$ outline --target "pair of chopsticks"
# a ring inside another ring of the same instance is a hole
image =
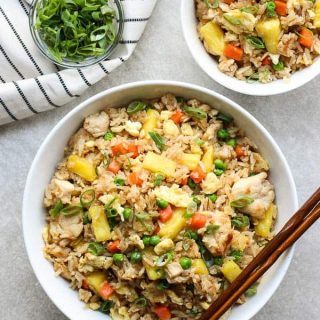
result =
[[[218,320],[239,298],[243,294],[276,262],[279,257],[301,237],[303,233],[307,231],[316,220],[320,218],[320,187],[315,192],[296,213],[292,216],[281,230],[249,264],[236,279],[213,303],[202,316],[201,320]]]

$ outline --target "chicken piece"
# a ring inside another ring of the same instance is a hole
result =
[[[200,277],[200,281],[198,281],[198,278],[194,278],[194,282],[195,288],[195,292],[200,295],[212,297],[210,298],[215,299],[217,296],[218,291],[220,286],[214,277],[210,275],[203,275]]]
[[[127,121],[126,121],[124,129],[132,136],[137,137],[139,137],[140,131],[141,127],[142,129],[142,124],[139,122],[134,122],[129,120]]]
[[[101,269],[108,270],[111,266],[113,263],[113,259],[110,257],[100,256],[96,256],[90,253],[86,253],[83,258],[81,257],[79,262],[79,266],[78,268],[80,272],[89,273],[87,272],[92,272],[96,269]]]
[[[209,172],[204,180],[201,184],[202,192],[206,194],[210,194],[214,193],[219,189],[223,186],[222,185],[220,181],[215,174],[216,173],[210,172]]]
[[[202,240],[205,246],[213,255],[218,256],[224,255],[230,246],[232,241],[233,235],[230,217],[221,212],[216,211],[213,215],[210,224],[214,226],[219,226],[219,228],[211,233],[205,233]]]
[[[143,296],[147,298],[150,302],[154,304],[159,303],[163,304],[166,303],[167,299],[167,295],[165,290],[160,290],[156,287],[156,283],[154,282],[150,282],[152,283],[147,284],[143,291],[142,292]]]
[[[108,129],[109,127],[109,117],[103,110],[102,112],[91,115],[90,115],[85,119],[83,127],[96,138],[104,135]]]
[[[267,173],[261,171],[261,173],[247,178],[243,178],[236,182],[233,186],[231,192],[230,200],[232,201],[237,199],[243,196],[248,196],[252,198],[253,202],[247,206],[242,208],[238,208],[239,211],[246,213],[257,219],[262,219],[270,205],[273,201],[275,197],[273,187],[267,179]]]
[[[168,274],[169,279],[170,278],[174,278],[182,274],[183,270],[181,266],[178,262],[173,262],[169,264],[168,264],[166,269]]]
[[[75,189],[73,184],[68,181],[64,180],[60,180],[55,178],[54,177],[46,190],[44,202],[45,206],[50,206],[54,204],[56,200],[56,199],[60,199],[64,204],[70,203],[72,194]]]
[[[130,280],[136,279],[143,278],[145,270],[146,269],[139,264],[132,264],[127,260],[125,260],[122,266],[118,266],[114,264],[112,265],[112,269],[118,278],[118,279],[132,281]]]
[[[50,222],[49,229],[50,236],[52,237],[53,241],[58,241],[62,239],[67,239],[74,240],[78,238],[82,232],[83,231],[83,227],[82,216],[79,214],[70,216],[59,215],[59,216],[57,220],[53,221]]]
[[[255,173],[259,173],[263,171],[267,171],[269,170],[269,166],[267,161],[258,153],[254,153],[252,154],[255,161],[254,168],[253,166],[253,170]]]
[[[79,290],[79,299],[84,302],[87,303],[88,303],[90,299],[92,296],[92,292],[88,290],[80,289]]]
[[[84,150],[86,146],[86,142],[91,140],[93,138],[92,137],[85,129],[81,128],[70,138],[68,145],[69,149],[73,151],[77,154],[82,155]]]

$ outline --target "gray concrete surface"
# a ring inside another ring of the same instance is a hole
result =
[[[65,107],[30,118],[24,121],[0,127],[0,199],[1,207],[0,240],[1,253],[0,258],[0,319],[9,320],[62,320],[66,318],[47,297],[37,281],[29,264],[23,243],[21,219],[21,211],[22,197],[26,176],[39,145],[55,124],[78,103],[104,89],[132,81],[151,79],[165,79],[185,81],[198,84],[214,90],[236,101],[249,111],[268,129],[279,144],[291,167],[297,187],[300,204],[320,185],[319,161],[320,157],[320,132],[319,128],[320,118],[320,77],[294,92],[279,96],[258,98],[235,93],[220,86],[201,71],[193,60],[184,41],[180,24],[180,0],[160,0],[143,37],[131,59],[102,82],[90,89],[79,99]],[[300,320],[304,319],[313,320],[320,319],[320,305],[319,301],[320,283],[319,263],[320,259],[320,224],[318,223],[299,241],[293,262],[281,286],[269,302],[254,319],[259,320]]]

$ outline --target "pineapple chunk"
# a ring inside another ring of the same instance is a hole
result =
[[[149,136],[148,132],[150,132],[157,128],[158,121],[160,116],[158,111],[151,109],[150,109],[146,112],[147,116],[146,120],[144,123],[142,127],[145,133],[145,137],[148,138],[149,138]]]
[[[214,172],[209,172],[206,177],[202,182],[201,185],[202,191],[206,194],[210,194],[214,193],[222,187],[222,183],[221,182],[217,177]]]
[[[206,265],[203,259],[194,259],[192,265],[196,274],[203,275],[208,275],[209,273]]]
[[[261,221],[260,219],[258,223],[255,227],[255,231],[257,235],[262,237],[267,238],[270,234],[272,224],[273,220],[273,217],[276,213],[277,207],[273,204],[272,203],[266,212],[264,217]]]
[[[176,163],[173,161],[161,155],[152,152],[148,152],[141,166],[145,169],[155,173],[161,173],[166,176],[171,178],[174,174],[176,169]]]
[[[173,121],[174,120],[165,120],[163,123],[163,129],[165,136],[170,136],[177,137],[180,133],[179,128],[177,126]]]
[[[78,175],[84,179],[90,182],[94,181],[97,178],[96,169],[87,159],[80,157],[76,155],[70,155],[68,158],[67,162],[67,166],[68,170]]]
[[[314,20],[314,22],[313,23],[316,28],[320,28],[320,1],[318,0],[315,5],[314,10],[315,15]]]
[[[156,198],[165,200],[173,205],[173,206],[177,207],[186,208],[192,202],[192,198],[186,191],[181,188],[176,184],[173,184],[170,188],[166,186],[161,186],[157,188],[154,189],[153,193]]]
[[[223,14],[223,19],[222,21],[224,25],[224,27],[236,34],[241,34],[244,32],[252,32],[256,23],[257,19],[253,14],[242,11],[238,9],[233,9]]]
[[[193,130],[191,126],[189,126],[191,125],[187,123],[183,123],[181,126],[181,133],[186,136],[193,136]]]
[[[256,25],[256,30],[258,34],[263,40],[265,44],[268,51],[273,54],[277,54],[278,52],[278,44],[280,39],[281,27],[280,21],[278,17],[274,17],[276,18],[269,18],[264,20],[260,20]]]
[[[93,272],[86,276],[86,280],[89,286],[94,292],[98,293],[102,285],[107,279],[106,273],[101,271],[95,271],[97,272]]]
[[[212,145],[210,145],[203,156],[202,160],[202,164],[203,163],[207,173],[211,172],[213,169],[214,154],[214,150]]]
[[[225,277],[229,282],[233,282],[240,274],[242,271],[241,269],[234,261],[230,260],[225,262],[224,262],[221,268],[221,271]]]
[[[104,208],[103,206],[91,206],[89,210],[89,216],[91,217],[92,221],[92,225],[94,236],[95,234],[96,241],[100,242],[110,240],[111,238],[111,233],[109,225]]]
[[[148,263],[143,263],[147,273],[147,275],[149,279],[154,281],[160,279],[165,278],[165,271],[162,269],[158,267],[153,267],[147,264]]]
[[[203,39],[205,48],[206,48],[209,53],[213,55],[222,55],[225,45],[224,37],[224,33],[220,27],[219,25],[212,21],[211,21],[200,27],[199,31],[201,39]]]
[[[173,214],[171,218],[167,222],[163,223],[158,234],[160,237],[171,238],[169,239],[174,239],[186,225],[186,220],[184,217],[185,209],[181,208],[177,208],[173,210]]]
[[[199,154],[192,154],[182,153],[180,158],[179,160],[180,164],[187,166],[190,170],[194,170],[198,165],[200,161],[201,155]]]

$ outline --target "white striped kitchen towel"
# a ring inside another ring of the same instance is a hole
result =
[[[142,34],[155,5],[157,0],[121,0],[124,11],[124,28],[122,40],[110,59],[90,67],[79,69],[65,69],[61,71],[41,54],[33,41],[29,28],[28,14],[29,6],[26,2],[31,4],[32,0],[0,0],[0,121],[0,125],[25,118],[41,112],[62,106],[81,94],[88,88],[103,78],[129,58],[136,46]]]

